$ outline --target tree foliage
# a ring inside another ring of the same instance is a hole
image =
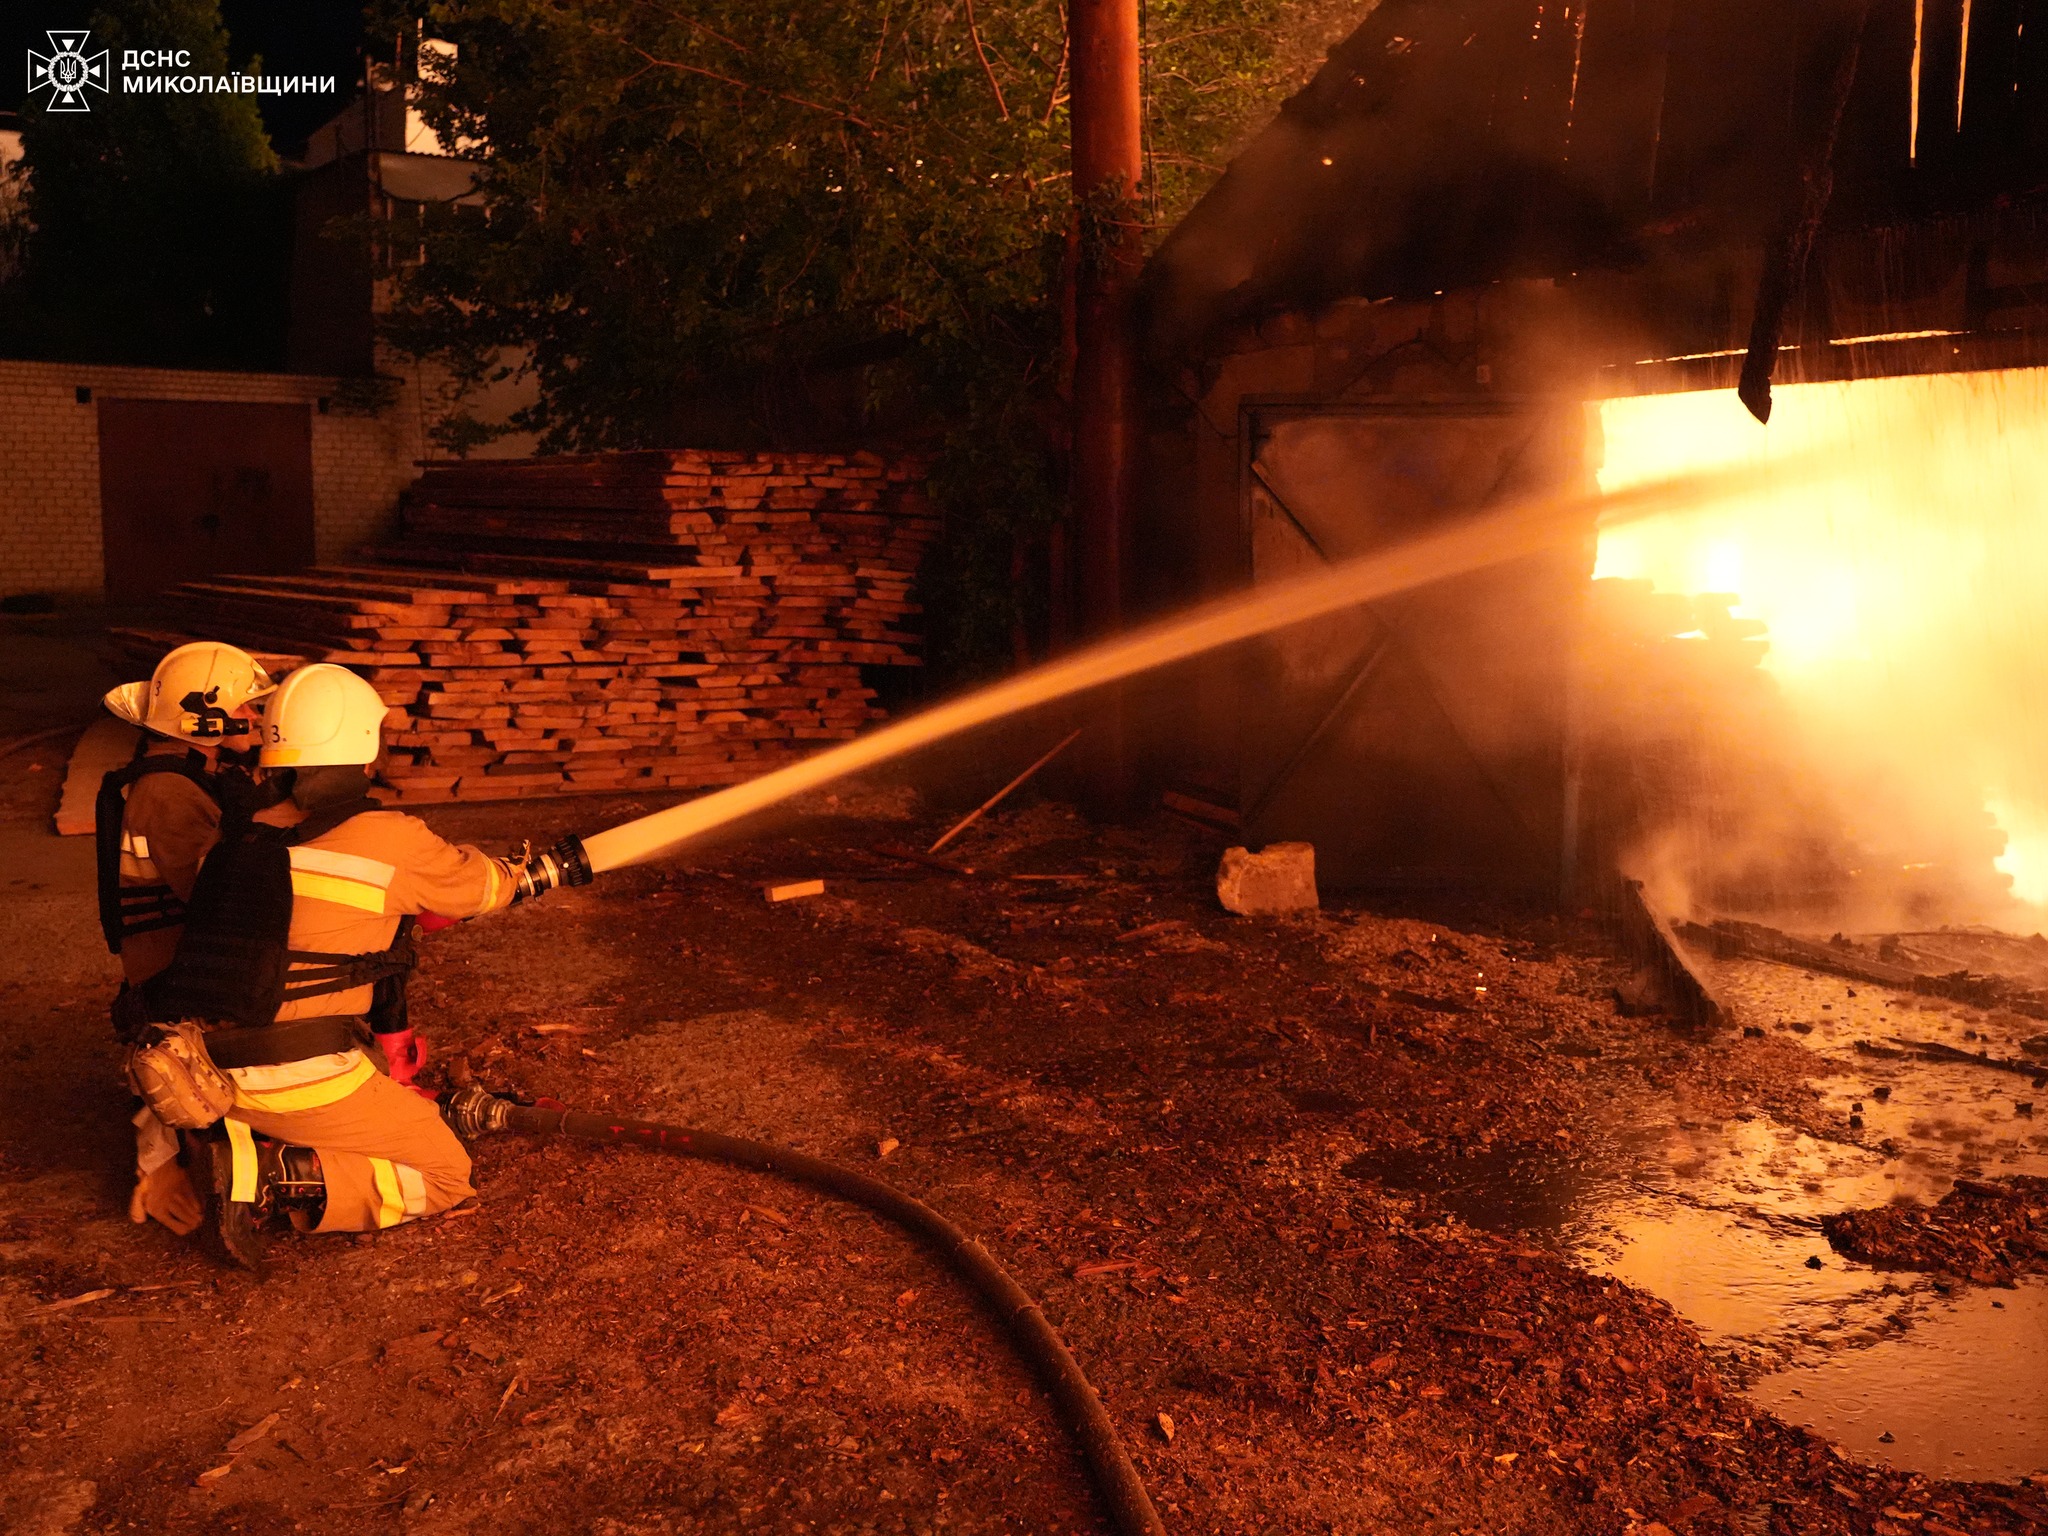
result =
[[[679,400],[735,388],[789,361],[892,338],[902,351],[893,366],[868,372],[871,411],[931,426],[940,439],[939,489],[950,513],[951,555],[937,582],[962,650],[998,646],[1020,600],[1010,581],[1009,547],[1056,517],[1063,491],[1059,458],[1060,268],[1070,218],[1064,9],[1053,0],[849,0],[792,8],[742,0],[446,0],[427,13],[427,31],[458,44],[458,61],[427,79],[422,110],[446,143],[468,145],[484,164],[480,209],[456,209],[428,222],[424,261],[407,273],[393,338],[479,379],[507,355],[539,375],[540,403],[520,422],[556,449],[672,442]],[[1309,65],[1333,24],[1363,12],[1362,3],[1289,6],[1282,0],[1152,0],[1146,22],[1150,177],[1144,209],[1162,224],[1192,200],[1247,124]]]
[[[237,94],[131,95],[117,90],[92,99],[89,113],[52,114],[33,104],[25,112],[13,239],[17,257],[0,300],[0,345],[13,354],[59,356],[70,360],[273,366],[280,339],[283,207],[276,199],[276,163],[253,96]],[[94,47],[189,49],[194,73],[227,74],[228,49],[217,0],[107,0],[89,19]]]

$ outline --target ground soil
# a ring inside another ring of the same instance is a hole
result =
[[[962,879],[873,856],[878,841],[928,842],[945,818],[878,791],[434,937],[413,1008],[435,1051],[501,1089],[776,1140],[886,1176],[981,1236],[1043,1307],[1093,1377],[1174,1533],[2048,1531],[2042,1488],[1939,1483],[1857,1462],[1751,1406],[1671,1308],[1524,1240],[1474,1230],[1373,1175],[1398,1155],[1570,1148],[1613,1135],[1618,1106],[1654,1101],[1703,1118],[1764,1112],[1822,1135],[1845,1130],[1809,1080],[1821,1067],[1796,1037],[1686,1036],[1659,1019],[1621,1018],[1612,997],[1628,971],[1592,920],[1450,901],[1332,902],[1310,921],[1252,922],[1219,911],[1210,882],[1221,839],[1169,820],[1098,830],[1049,802],[995,815],[956,849],[981,875]],[[0,799],[0,930],[9,1021],[0,1133],[1,1527],[16,1531],[1098,1532],[1107,1528],[1063,1427],[970,1292],[897,1230],[806,1189],[714,1164],[507,1136],[478,1145],[478,1206],[371,1238],[279,1239],[267,1282],[219,1268],[194,1244],[127,1220],[127,1104],[104,1014],[113,979],[89,909],[89,849],[44,835],[60,756],[16,756]],[[608,824],[629,802],[468,807],[429,817],[449,835],[489,841]],[[763,882],[823,874],[825,896],[769,905]]]

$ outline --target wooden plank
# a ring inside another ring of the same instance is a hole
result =
[[[72,749],[54,825],[59,837],[92,834],[95,824],[95,802],[105,774],[132,761],[146,734],[138,728],[108,715],[90,724]]]
[[[1641,880],[1629,879],[1622,883],[1620,920],[1624,946],[1657,991],[1663,1004],[1685,1024],[1699,1028],[1719,1028],[1729,1020],[1667,919],[1650,906]]]

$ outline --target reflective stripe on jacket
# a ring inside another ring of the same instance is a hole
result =
[[[387,949],[397,933],[400,917],[428,912],[456,918],[476,916],[509,905],[515,888],[508,866],[473,846],[452,844],[436,835],[421,820],[397,811],[373,811],[357,815],[328,832],[290,849],[293,902],[289,940],[291,950],[337,954],[363,954]],[[277,1016],[280,1020],[327,1015],[362,1015],[370,1008],[372,988],[366,987],[283,1005]]]

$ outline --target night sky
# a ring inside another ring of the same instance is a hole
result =
[[[229,33],[231,61],[239,68],[260,55],[264,74],[335,76],[336,91],[331,95],[260,96],[259,105],[274,145],[283,153],[293,152],[313,129],[334,115],[352,95],[360,71],[363,0],[222,0],[222,10]],[[60,0],[18,0],[0,9],[0,110],[19,110],[26,94],[26,52],[30,47],[48,53],[45,29],[89,26],[94,6]],[[118,75],[119,57],[109,60]]]

